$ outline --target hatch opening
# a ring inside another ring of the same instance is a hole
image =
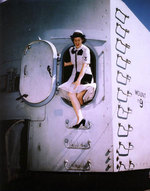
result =
[[[62,59],[62,66],[61,70],[62,72],[60,82],[61,80],[61,84],[65,83],[70,77],[72,73],[73,68],[72,64],[71,66],[64,67],[64,60],[66,60],[67,55],[69,51],[69,48],[71,47],[67,48],[63,54]],[[90,49],[91,61],[90,65],[94,80],[94,83],[96,83],[96,57],[94,52],[93,52],[91,48],[88,49]],[[92,97],[91,99],[86,101],[82,106],[85,106],[86,105],[92,101],[95,95],[95,92],[94,92]],[[66,104],[70,105],[71,106],[72,106],[71,102],[69,102],[71,101],[63,97],[62,98]]]

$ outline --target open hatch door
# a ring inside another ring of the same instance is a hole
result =
[[[43,40],[38,40],[32,42],[28,44],[24,51],[24,54],[22,58],[21,65],[20,87],[20,92],[22,99],[30,105],[33,106],[41,106],[47,104],[53,97],[55,93],[56,87],[56,78],[57,56],[57,51],[54,45],[50,42]]]

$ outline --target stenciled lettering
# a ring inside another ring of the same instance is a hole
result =
[[[138,90],[135,90],[135,94],[140,97],[145,98],[146,98],[146,93],[144,93]]]

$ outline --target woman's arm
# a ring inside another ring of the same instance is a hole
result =
[[[66,66],[64,67],[72,65],[72,62],[64,62],[64,66]]]

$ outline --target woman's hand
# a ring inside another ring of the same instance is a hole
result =
[[[85,73],[87,66],[88,65],[84,63],[82,66],[80,73],[77,80],[74,82],[72,83],[75,85],[74,89],[76,89],[80,84],[81,80],[83,77]]]
[[[80,81],[78,80],[72,83],[75,85],[74,89],[75,89],[80,85]]]
[[[67,66],[71,66],[72,64],[72,62],[64,62],[64,66],[66,67]]]

